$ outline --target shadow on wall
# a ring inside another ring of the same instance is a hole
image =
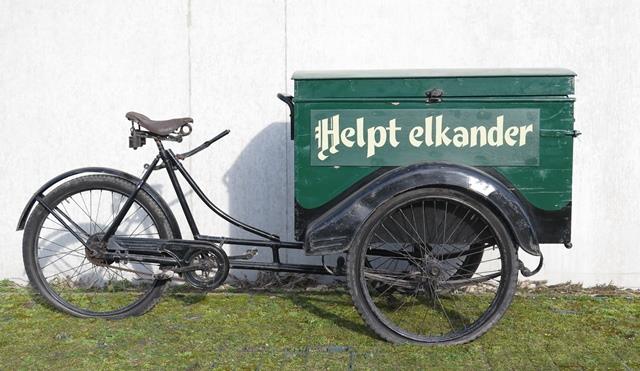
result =
[[[226,186],[229,199],[229,214],[239,220],[268,232],[278,234],[283,241],[293,241],[293,172],[293,142],[289,140],[288,122],[275,122],[268,125],[247,143],[238,157],[224,175],[223,180]],[[321,257],[306,256],[303,251],[289,250],[281,250],[280,255],[281,262],[308,264],[321,264]],[[261,247],[252,261],[272,262],[271,249]],[[229,236],[239,238],[260,238],[241,229],[231,226]],[[251,247],[237,246],[230,246],[226,249],[231,256],[244,253]],[[230,273],[238,277],[256,278],[254,272],[243,270],[235,270]],[[330,264],[335,264],[335,255],[327,259]]]
[[[281,122],[276,122],[268,125],[256,135],[245,145],[236,160],[226,172],[223,179],[227,189],[229,201],[229,214],[235,218],[248,224],[271,233],[279,235],[283,240],[287,240],[287,225],[293,223],[289,219],[292,212],[287,210],[289,204],[287,188],[290,183],[288,179],[293,169],[288,169],[287,158],[287,123]],[[259,239],[261,238],[239,228],[231,226],[230,231],[230,237]],[[251,260],[255,261],[271,261],[271,252],[269,248],[258,248],[258,255]],[[238,246],[229,246],[227,251],[232,255],[245,253],[250,247]],[[231,272],[241,278],[246,271]]]
[[[275,122],[268,125],[247,143],[238,157],[225,174],[223,180],[228,191],[229,203],[229,214],[246,223],[266,231],[279,235],[283,241],[293,240],[293,143],[289,138],[288,122]],[[302,251],[282,250],[280,255],[282,262],[320,264],[320,257],[306,257]],[[258,248],[258,255],[251,260],[271,262],[271,250],[267,248]],[[230,236],[240,238],[259,238],[239,228],[231,227]],[[230,247],[226,250],[232,255],[244,253],[250,247],[236,246]],[[248,271],[232,271],[238,278],[246,274],[248,279],[255,276]]]

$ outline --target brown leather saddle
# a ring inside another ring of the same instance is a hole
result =
[[[184,125],[193,123],[193,119],[189,117],[158,121],[149,119],[147,116],[136,112],[128,112],[125,117],[131,121],[138,124],[153,134],[164,136],[168,135],[180,128]]]

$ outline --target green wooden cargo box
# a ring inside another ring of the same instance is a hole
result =
[[[539,243],[570,243],[571,188],[572,182],[572,142],[577,133],[574,129],[574,72],[564,69],[490,69],[448,70],[408,70],[297,72],[292,76],[295,81],[293,135],[295,142],[295,237],[306,242],[305,247],[309,254],[322,254],[346,249],[354,232],[367,216],[367,212],[353,211],[361,198],[379,192],[378,200],[369,200],[364,209],[371,211],[385,199],[411,188],[437,185],[463,189],[492,201],[510,225],[519,245],[537,255]],[[402,185],[393,185],[403,170],[421,173]]]

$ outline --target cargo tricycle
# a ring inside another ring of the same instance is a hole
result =
[[[192,118],[155,121],[135,111],[125,115],[131,123],[129,145],[134,150],[152,141],[159,150],[140,178],[119,170],[92,166],[66,172],[45,183],[29,200],[19,220],[18,230],[23,230],[23,258],[30,283],[53,307],[75,316],[116,319],[143,314],[155,305],[170,281],[180,281],[203,290],[213,290],[226,280],[230,269],[241,269],[344,276],[355,306],[367,325],[384,340],[425,344],[457,344],[471,341],[489,330],[504,315],[516,291],[518,273],[529,276],[538,272],[543,264],[540,244],[555,243],[571,247],[572,140],[580,133],[573,129],[574,73],[563,69],[310,71],[294,73],[295,96],[277,95],[290,109],[290,140],[294,140],[295,240],[291,242],[228,215],[206,196],[182,163],[230,133],[228,129],[193,149],[177,154],[163,143],[178,142],[192,133]],[[244,238],[205,235],[199,229],[183,191],[179,175],[213,213],[256,237]],[[189,228],[189,237],[184,236],[169,205],[147,182],[155,171],[167,173]],[[299,249],[310,255],[323,256],[321,265],[282,263],[281,249]],[[524,253],[539,257],[538,267],[529,270],[517,257]],[[246,254],[228,255],[225,246],[247,246]],[[267,252],[271,262],[256,261],[256,255]],[[326,263],[324,256],[338,254],[334,264]]]

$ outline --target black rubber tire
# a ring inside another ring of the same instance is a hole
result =
[[[347,283],[355,307],[367,325],[380,337],[392,343],[411,343],[423,345],[451,345],[467,343],[477,338],[486,332],[497,323],[507,310],[516,291],[518,274],[517,252],[510,235],[500,218],[484,204],[476,199],[460,191],[443,188],[421,188],[401,194],[387,201],[374,211],[365,223],[359,229],[347,254]],[[459,336],[441,341],[426,341],[407,336],[392,328],[379,317],[374,309],[375,305],[371,302],[361,270],[363,259],[367,259],[365,241],[380,219],[397,206],[411,200],[429,196],[438,196],[447,197],[453,200],[460,200],[472,206],[489,222],[500,242],[503,256],[502,269],[506,272],[504,276],[506,280],[505,285],[501,287],[490,307],[485,313],[481,323],[473,325],[469,331]]]
[[[85,318],[96,318],[119,319],[131,316],[141,315],[148,311],[157,303],[165,289],[168,280],[154,280],[149,290],[131,304],[121,309],[109,312],[93,312],[80,309],[67,302],[55,293],[49,286],[44,278],[37,262],[38,239],[40,230],[49,213],[39,202],[31,214],[25,227],[23,238],[23,258],[26,272],[32,287],[41,294],[43,298],[55,308],[72,315]],[[117,177],[109,175],[87,175],[70,180],[60,185],[46,195],[45,202],[49,205],[56,205],[70,195],[77,194],[78,192],[96,189],[110,190],[124,194],[131,194],[135,188],[134,184]],[[169,221],[159,205],[144,190],[140,190],[135,200],[138,204],[142,206],[152,219],[158,231],[160,238],[169,239],[174,237]]]

